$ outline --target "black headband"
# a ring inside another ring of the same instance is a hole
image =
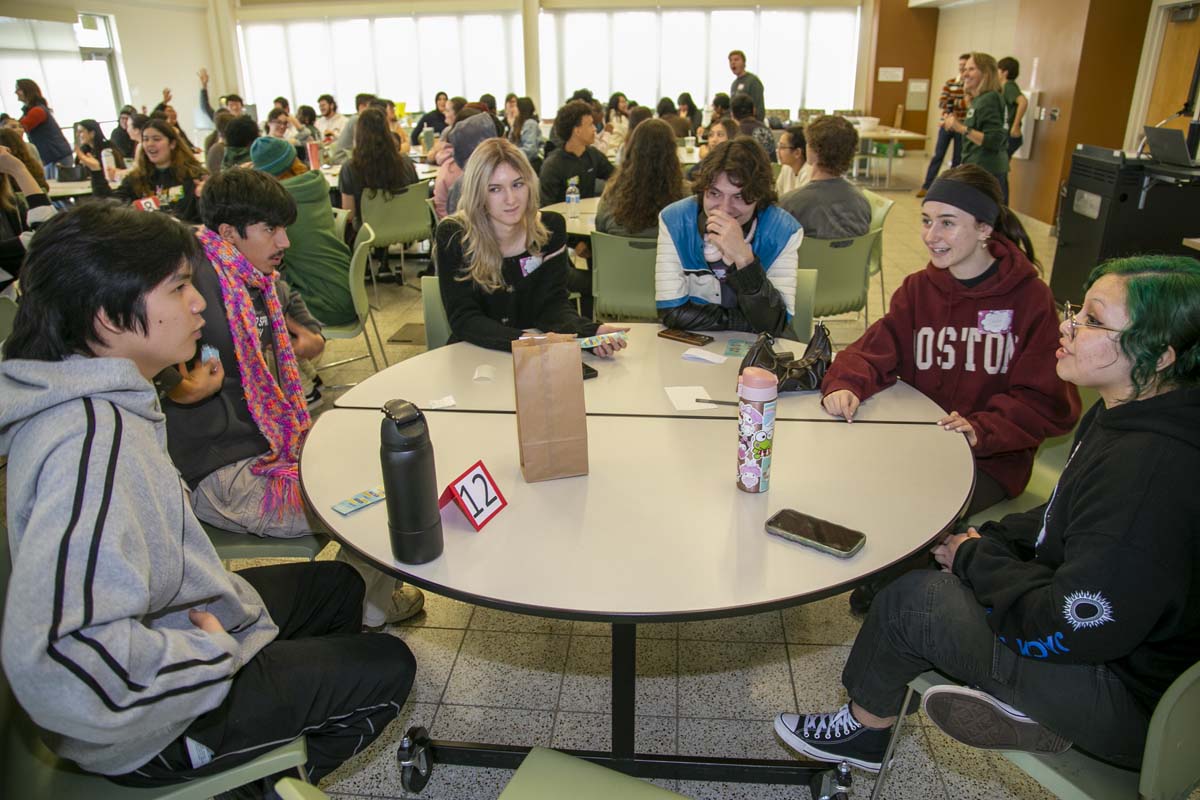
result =
[[[992,226],[996,224],[1000,209],[996,202],[979,190],[961,181],[946,179],[939,179],[934,182],[924,198],[923,204],[931,201],[945,203],[971,214],[976,220]]]

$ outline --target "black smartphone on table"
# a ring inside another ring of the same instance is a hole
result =
[[[821,551],[840,558],[849,558],[858,552],[865,542],[865,535],[858,531],[790,509],[783,509],[770,518],[765,524],[766,532]]]

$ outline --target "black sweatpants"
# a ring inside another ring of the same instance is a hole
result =
[[[404,641],[387,634],[361,633],[363,582],[356,570],[341,562],[303,562],[249,569],[238,573],[256,589],[280,630],[278,638],[263,649],[236,673],[223,704],[197,718],[183,734],[146,765],[112,780],[126,785],[155,786],[206,776],[249,761],[304,734],[307,739],[307,771],[314,782],[366,747],[398,714],[412,686],[416,661]],[[212,751],[212,760],[195,768],[185,740],[191,739]]]

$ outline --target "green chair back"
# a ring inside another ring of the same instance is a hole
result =
[[[1143,758],[1139,786],[1140,797],[1146,800],[1170,800],[1187,797],[1200,780],[1200,661],[1172,683],[1157,705],[1150,722]]]
[[[7,340],[12,331],[17,311],[17,304],[11,298],[5,297],[0,297],[0,344]]]
[[[430,183],[418,182],[391,194],[372,189],[365,190],[362,195],[361,218],[364,224],[370,224],[375,234],[374,247],[379,248],[397,244],[405,244],[430,239],[433,232],[433,223],[426,200],[430,195]]]
[[[27,800],[202,800],[279,772],[302,768],[307,759],[305,741],[303,737],[273,750],[252,761],[208,777],[170,786],[154,788],[135,788],[120,786],[101,776],[86,773],[58,757],[43,744],[38,730],[16,701],[3,670],[0,670],[0,797]],[[0,521],[0,621],[4,616],[4,608],[11,569],[8,535],[5,526]]]
[[[377,232],[372,224],[364,222],[358,232],[350,263],[349,286],[359,326],[363,325],[370,311],[370,305],[365,280],[372,248],[383,246],[379,243]]]
[[[657,321],[658,317],[655,299],[655,268],[657,240],[617,236],[596,232],[591,235],[592,254],[592,288],[594,300],[594,312],[597,317],[604,316]]]
[[[275,791],[282,800],[329,800],[329,796],[315,786],[300,781],[294,778],[283,778],[275,784]]]
[[[808,342],[812,334],[814,318],[813,312],[818,278],[818,271],[810,269],[798,269],[795,297],[795,310],[790,331],[792,337],[801,342]]]
[[[500,795],[499,800],[557,800],[568,797],[574,800],[609,800],[616,797],[625,800],[665,800],[682,796],[625,774],[560,752],[539,747],[533,747]]]
[[[445,345],[448,341],[452,332],[440,293],[439,279],[435,276],[422,276],[421,281],[421,288],[426,341],[428,350],[432,350]]]
[[[868,190],[861,190],[871,206],[871,221],[869,231],[882,231],[886,219],[895,203],[895,201]],[[870,276],[878,273],[882,268],[882,259],[883,239],[881,235],[872,251],[869,272]]]
[[[800,269],[815,269],[819,274],[813,313],[818,318],[865,309],[869,277],[869,259],[876,242],[881,236],[881,231],[875,230],[857,238],[832,240],[825,240],[803,237],[798,254],[798,265]]]

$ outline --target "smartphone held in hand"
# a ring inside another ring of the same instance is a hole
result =
[[[858,552],[865,542],[865,534],[837,524],[816,518],[792,509],[783,509],[770,518],[765,524],[766,532],[821,551],[840,558],[849,558]]]

